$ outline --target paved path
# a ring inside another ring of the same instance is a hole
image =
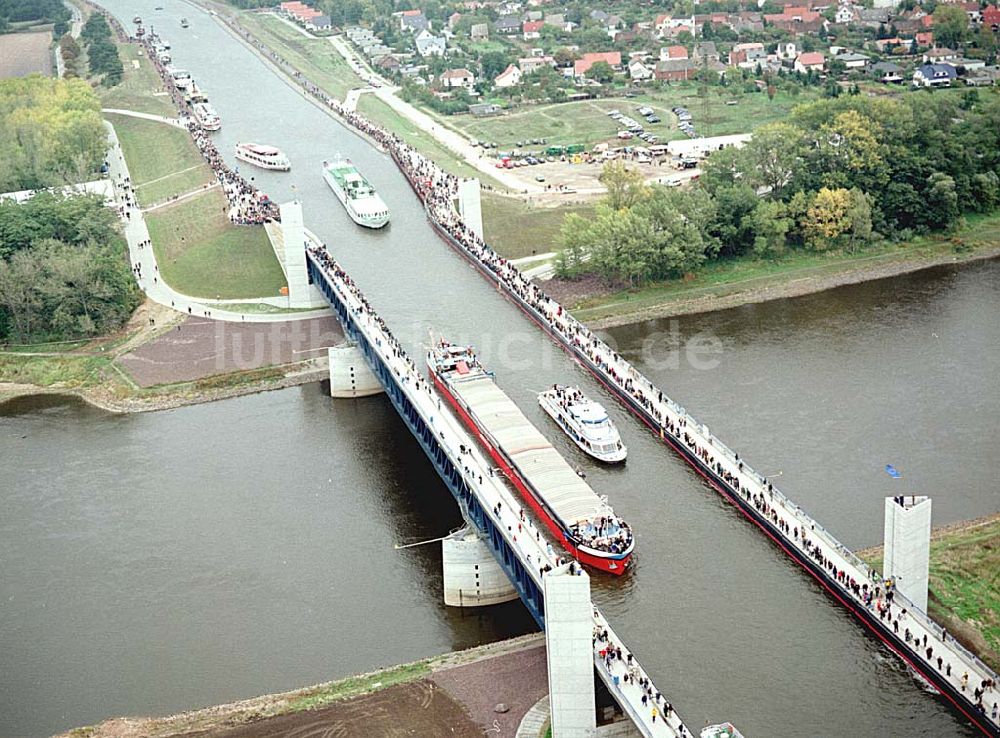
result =
[[[120,109],[103,108],[102,113],[116,114],[131,117],[167,124],[187,131],[187,127],[180,119],[167,117],[135,111]]]
[[[280,297],[242,299],[226,301],[192,297],[176,291],[158,277],[158,267],[152,247],[140,248],[140,244],[149,240],[149,234],[142,211],[135,204],[134,195],[130,197],[127,189],[122,183],[130,174],[114,128],[109,122],[105,121],[109,139],[108,160],[111,180],[115,187],[115,196],[124,213],[123,220],[123,231],[128,243],[130,261],[134,267],[139,266],[141,275],[137,279],[139,285],[149,299],[180,312],[222,321],[273,323],[322,317],[330,314],[328,309],[296,313],[269,313],[259,314],[234,312],[216,308],[215,304],[236,303],[260,303],[273,304],[284,299]]]
[[[483,156],[483,151],[477,147],[472,146],[467,138],[435,121],[432,117],[402,99],[396,94],[399,88],[393,86],[384,79],[364,66],[346,40],[340,36],[330,37],[330,41],[351,67],[354,72],[375,88],[374,94],[394,110],[421,130],[428,134],[470,166],[489,176],[515,192],[545,192],[544,185],[524,182],[506,170],[496,168],[493,159]]]

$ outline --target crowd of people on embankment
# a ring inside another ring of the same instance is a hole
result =
[[[955,655],[960,653],[954,640],[924,614],[898,605],[895,610],[876,571],[850,560],[844,547],[822,535],[810,536],[817,524],[774,489],[772,484],[748,468],[735,455],[719,450],[711,437],[703,433],[698,424],[606,344],[573,317],[461,221],[454,206],[459,181],[384,128],[353,111],[346,110],[282,58],[233,21],[225,21],[264,56],[287,72],[308,93],[358,131],[368,136],[392,156],[424,204],[430,220],[465,253],[493,275],[497,282],[541,318],[571,349],[585,357],[591,365],[641,408],[646,419],[664,438],[689,449],[717,478],[719,484],[751,503],[776,536],[802,550],[830,574],[830,580],[846,595],[897,628],[910,632],[914,640],[905,640],[911,653],[931,668],[938,666],[939,671],[965,692],[969,679],[966,658],[954,667],[941,654]],[[978,711],[997,720],[993,674],[979,665],[987,676],[969,699]],[[935,660],[933,646],[925,646],[928,636],[942,646]],[[343,272],[346,283],[354,285]]]

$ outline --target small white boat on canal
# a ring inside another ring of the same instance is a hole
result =
[[[617,463],[625,460],[627,451],[613,422],[602,405],[587,398],[579,388],[555,385],[538,395],[539,404],[547,414],[555,420],[563,430],[580,449],[597,460],[607,463]]]
[[[323,176],[328,185],[334,192],[353,221],[359,225],[375,229],[385,226],[389,222],[390,213],[388,208],[373,186],[364,178],[348,159],[338,158],[332,161],[323,161]]]
[[[235,157],[240,160],[268,170],[289,171],[291,167],[289,158],[278,148],[266,145],[250,143],[237,143],[235,149]]]

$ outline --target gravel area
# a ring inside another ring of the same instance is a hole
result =
[[[141,387],[195,380],[218,374],[283,364],[324,356],[324,351],[313,351],[344,341],[342,330],[332,313],[329,317],[295,321],[264,323],[230,323],[191,316],[151,341],[122,356],[119,361]]]

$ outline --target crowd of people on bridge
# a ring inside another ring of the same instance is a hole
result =
[[[923,633],[922,645],[928,634],[943,643],[955,642],[925,615],[902,606],[893,610],[893,592],[885,592],[878,573],[854,558],[841,545],[818,534],[814,538],[815,522],[777,491],[770,482],[744,466],[738,455],[720,449],[712,436],[591,331],[580,323],[506,259],[498,254],[463,222],[455,207],[459,181],[384,128],[354,112],[346,110],[248,32],[230,21],[246,40],[297,80],[302,88],[391,155],[422,201],[433,225],[455,246],[509,293],[540,324],[609,381],[639,411],[640,417],[666,441],[691,453],[699,464],[712,475],[717,486],[736,500],[743,500],[756,514],[756,522],[777,537],[799,548],[828,573],[830,585],[875,613],[897,633],[900,626]],[[952,677],[952,665],[943,659],[932,660],[934,649],[903,642],[930,667],[937,665],[945,676]],[[993,693],[992,678],[986,677],[973,704],[983,715],[989,715],[984,699]],[[967,674],[968,662],[962,661],[963,674]],[[980,664],[983,673],[993,674]],[[995,704],[991,716],[996,720]],[[954,647],[948,653],[959,654]]]

